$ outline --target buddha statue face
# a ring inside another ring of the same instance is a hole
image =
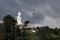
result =
[[[18,12],[18,16],[21,16],[21,14],[22,13]]]

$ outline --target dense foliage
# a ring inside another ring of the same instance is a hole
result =
[[[39,27],[39,26],[35,28],[28,28],[20,29],[19,26],[16,26],[16,21],[12,16],[8,15],[6,16],[5,16],[3,20],[4,22],[0,24],[0,40],[60,40],[60,28],[55,27],[57,28],[54,29],[52,28],[48,28],[50,27],[48,26]],[[23,26],[23,27],[27,27],[27,25],[29,22],[30,21],[25,21],[24,25]],[[32,30],[35,30],[37,32],[32,32]]]

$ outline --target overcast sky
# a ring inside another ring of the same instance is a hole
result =
[[[46,26],[46,25],[52,27],[52,28],[59,27],[60,27],[60,0],[0,0],[0,23],[1,21],[4,17],[5,16],[9,14],[16,18],[18,12],[21,12],[22,16],[22,21],[24,22],[26,20],[30,20],[30,24],[33,25]]]

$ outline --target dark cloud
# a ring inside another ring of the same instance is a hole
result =
[[[5,15],[10,14],[15,17],[17,16],[18,11],[20,11],[22,13],[22,21],[29,20],[31,21],[31,24],[38,24],[39,23],[41,24],[42,23],[43,25],[44,21],[46,21],[47,24],[47,20],[52,22],[52,20],[54,20],[54,22],[56,22],[57,23],[56,26],[60,26],[60,25],[57,25],[58,23],[57,22],[58,20],[60,20],[60,0],[0,0],[0,20],[2,20]],[[50,22],[48,22],[49,24],[52,24]],[[47,19],[44,18],[48,17]],[[54,19],[57,19],[57,20],[54,20]],[[50,20],[48,18],[50,18]],[[19,10],[19,9],[21,9]],[[43,22],[43,23],[42,22]],[[59,24],[60,24],[60,23]],[[54,25],[55,25],[55,24]]]
[[[26,12],[22,13],[22,19],[23,21],[27,20],[31,20],[30,21],[31,24],[35,24],[39,23],[44,20],[45,17],[43,17],[45,16],[39,13],[34,12],[36,13],[32,13],[32,14],[31,18],[29,14],[28,16],[28,13],[24,13]]]
[[[0,18],[2,18],[8,14],[10,14],[14,16],[15,13],[15,16],[18,11],[18,6],[15,5],[13,1],[14,0],[0,0]]]
[[[0,14],[1,14],[0,19],[2,19],[5,15],[7,15],[7,14],[11,14],[12,16],[17,16],[18,10],[20,10],[18,8],[20,8],[23,12],[22,12],[22,19],[24,22],[25,20],[31,20],[32,21],[32,23],[38,23],[40,20],[43,20],[43,16],[39,14],[33,12],[33,14],[32,14],[34,16],[30,17],[28,15],[29,12],[27,12],[27,10],[32,11],[32,9],[29,8],[29,4],[32,5],[34,4],[32,0],[30,2],[28,0],[27,1],[25,1],[24,0],[23,1],[21,0],[21,2],[23,2],[23,4],[22,7],[20,6],[18,7],[18,5],[15,2],[14,0],[4,0],[2,2],[0,1],[1,3],[3,3],[0,5],[1,7],[0,8],[1,11],[0,11]],[[23,7],[23,8],[26,8],[26,10],[24,9],[23,10],[21,8]],[[32,2],[31,4],[30,4],[30,2]],[[35,1],[35,2],[37,2]],[[4,4],[2,5],[2,4]],[[25,5],[24,5],[25,4]]]
[[[31,17],[31,21],[33,24],[37,24],[44,20],[44,15],[37,13],[33,13],[33,16]]]

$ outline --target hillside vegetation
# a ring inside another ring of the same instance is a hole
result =
[[[0,40],[60,40],[60,28],[58,28],[56,27],[55,29],[51,28],[48,27],[50,26],[45,26],[41,27],[39,26],[35,28],[31,27],[33,28],[25,28],[29,26],[28,25],[29,21],[25,21],[24,25],[22,25],[23,27],[21,30],[18,25],[16,27],[16,23],[17,23],[15,19],[13,19],[15,18],[10,15],[8,15],[4,17],[3,20],[5,22],[1,23],[0,24]],[[32,32],[33,29],[35,32]]]

